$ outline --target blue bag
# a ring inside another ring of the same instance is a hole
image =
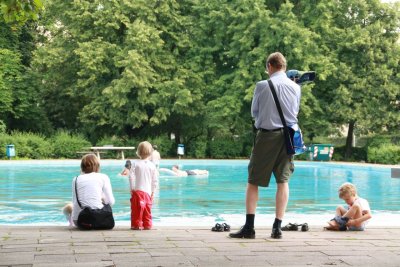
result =
[[[306,150],[307,149],[304,143],[302,133],[299,127],[297,131],[294,131],[293,139],[293,143],[295,154],[296,155],[298,155],[304,153]]]

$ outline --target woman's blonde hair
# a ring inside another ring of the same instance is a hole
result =
[[[139,143],[136,154],[139,158],[144,159],[148,158],[152,153],[153,152],[153,148],[151,144],[147,141],[142,141],[144,142]]]
[[[100,163],[98,159],[95,154],[87,154],[83,156],[81,162],[81,169],[83,173],[86,173],[99,172],[100,168]]]
[[[342,198],[347,195],[354,196],[358,195],[357,194],[357,190],[355,186],[356,185],[354,185],[350,183],[345,183],[341,185],[338,191],[339,193],[339,197]]]

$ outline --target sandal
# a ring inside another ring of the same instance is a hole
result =
[[[298,226],[300,225],[290,223],[280,229],[283,231],[296,231],[298,230]]]
[[[216,224],[214,227],[212,227],[211,231],[218,232],[223,232],[224,230],[224,228],[221,224],[217,223]]]
[[[301,223],[301,231],[305,232],[309,230],[309,227],[307,223],[303,223],[302,225]]]
[[[223,226],[223,230],[227,232],[230,232],[230,225],[229,225],[225,223],[223,223],[222,226]]]

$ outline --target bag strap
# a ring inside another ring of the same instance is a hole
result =
[[[78,204],[81,209],[82,209],[82,207],[78,197],[77,186],[77,180],[78,176],[76,176],[75,179],[75,187],[76,199]]]
[[[268,83],[270,88],[273,95],[274,100],[277,107],[278,112],[283,125],[283,128],[286,141],[287,140],[289,140],[291,146],[293,147],[292,140],[290,136],[284,116],[281,108],[280,103],[278,98],[273,84],[271,80],[272,79],[268,79]]]
[[[278,98],[273,84],[271,80],[269,78],[268,83],[270,88],[273,95],[274,100],[277,107],[278,112],[281,120],[284,127],[285,129],[287,126],[287,125],[281,108],[280,103]]]

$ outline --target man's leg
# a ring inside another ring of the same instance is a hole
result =
[[[258,187],[259,186],[248,183],[247,185],[246,198],[246,213],[249,214],[255,214],[256,209],[258,200]]]
[[[258,199],[258,187],[259,186],[248,183],[247,187],[246,196],[246,220],[245,225],[244,227],[248,229],[254,229],[254,225],[255,215]]]
[[[276,218],[280,220],[283,220],[289,197],[289,187],[288,183],[279,183],[277,184],[276,201]]]
[[[281,226],[282,221],[284,216],[288,201],[289,195],[289,186],[287,182],[282,182],[284,183],[277,183],[276,202],[276,216],[272,229],[271,237],[277,239],[281,238],[282,237]]]
[[[259,186],[248,183],[246,193],[246,220],[245,224],[238,232],[234,233],[230,233],[229,236],[232,238],[249,238],[254,239],[255,237],[254,225],[255,213],[257,205],[258,197],[258,187]]]

